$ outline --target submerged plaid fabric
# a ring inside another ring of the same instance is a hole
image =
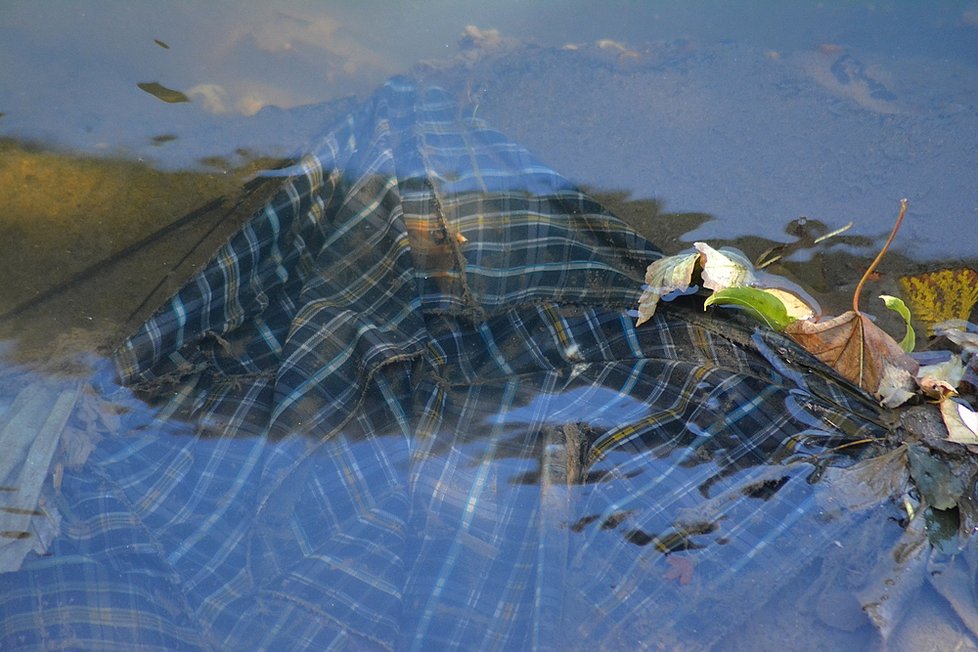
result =
[[[676,304],[639,329],[628,311],[638,300],[644,268],[658,253],[652,245],[525,151],[461,111],[446,94],[395,79],[313,148],[279,192],[205,268],[129,339],[116,358],[122,381],[155,405],[153,412],[131,399],[127,433],[102,441],[84,469],[66,474],[62,488],[63,534],[48,557],[30,560],[20,573],[0,577],[0,649],[48,646],[133,649],[387,649],[708,646],[732,630],[860,517],[836,513],[827,520],[813,476],[819,465],[845,462],[828,449],[881,432],[859,393],[824,373],[788,341]]]

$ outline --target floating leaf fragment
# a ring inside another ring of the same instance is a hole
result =
[[[914,315],[931,329],[938,323],[951,319],[967,320],[978,299],[978,272],[970,268],[944,269],[912,276],[901,277],[900,282]]]
[[[789,324],[785,331],[791,338],[847,379],[871,393],[877,393],[886,363],[915,375],[919,364],[906,354],[892,338],[861,313],[848,311],[830,320],[815,323],[801,320]]]
[[[919,603],[920,590],[926,581],[928,556],[931,550],[923,518],[916,518],[911,520],[894,545],[887,551],[881,551],[874,565],[867,571],[863,586],[854,593],[864,612],[876,629],[883,648],[890,648],[888,644],[907,614]]]
[[[943,510],[950,509],[958,505],[966,491],[966,483],[954,471],[955,467],[947,461],[931,453],[929,449],[922,445],[916,444],[908,447],[908,458],[910,475],[924,500],[929,506]]]
[[[742,307],[754,317],[774,330],[781,331],[795,319],[788,315],[785,305],[778,297],[762,289],[747,287],[730,287],[713,293],[704,303],[704,308],[712,304],[723,305],[734,305]]]
[[[824,484],[828,491],[816,492],[816,499],[823,508],[865,512],[877,508],[893,496],[898,496],[906,492],[909,486],[908,467],[908,445],[902,444],[891,450],[882,454],[864,459],[848,467],[827,466],[819,482]]]
[[[666,561],[669,568],[663,576],[664,580],[674,580],[681,586],[686,586],[693,580],[695,569],[695,565],[691,559],[687,557],[681,557],[674,554],[666,555]]]
[[[886,307],[898,313],[904,320],[906,327],[906,332],[904,337],[899,344],[902,350],[908,353],[912,352],[916,346],[915,332],[911,324],[911,313],[903,301],[896,297],[889,295],[879,295]]]
[[[946,398],[940,402],[941,415],[948,430],[947,440],[953,442],[970,446],[978,446],[978,413],[965,404],[952,398]]]
[[[971,323],[963,320],[949,320],[941,323],[934,326],[934,334],[944,336],[958,346],[965,352],[971,354],[978,354],[978,327]]]
[[[684,291],[690,287],[695,266],[700,257],[700,253],[690,253],[660,258],[649,265],[646,271],[645,282],[645,288],[640,298],[638,309],[639,315],[636,325],[640,325],[651,318],[654,314],[659,300],[664,295],[677,290]]]

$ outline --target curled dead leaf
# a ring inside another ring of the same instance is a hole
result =
[[[676,291],[682,292],[691,288],[697,272],[704,288],[719,293],[735,289],[752,288],[769,295],[767,301],[775,300],[779,303],[778,312],[783,312],[791,319],[809,319],[817,317],[821,311],[816,301],[802,288],[785,278],[772,274],[757,271],[747,257],[733,249],[718,250],[703,242],[695,242],[696,252],[663,257],[649,265],[646,272],[644,289],[639,301],[637,326],[654,316],[659,301],[663,296]],[[720,297],[716,302],[720,304],[737,302],[722,301]]]
[[[944,362],[920,367],[916,377],[917,383],[922,391],[933,398],[940,399],[954,394],[963,377],[965,369],[960,357],[953,355]]]
[[[651,318],[654,314],[659,300],[662,296],[674,291],[684,291],[690,287],[695,266],[700,257],[699,253],[662,257],[649,265],[646,271],[645,282],[645,287],[639,301],[638,311],[639,315],[636,325],[640,325]]]
[[[702,272],[703,286],[708,289],[719,291],[732,287],[752,286],[756,280],[753,265],[746,257],[739,253],[730,250],[722,251],[715,249],[706,243],[697,242],[693,245],[702,256]]]
[[[901,405],[913,397],[917,388],[915,378],[905,369],[896,367],[888,362],[884,362],[883,372],[877,392],[880,402],[884,407],[892,409]]]
[[[823,322],[795,321],[784,330],[786,334],[845,378],[871,393],[878,393],[885,363],[914,375],[918,372],[918,364],[900,348],[896,341],[878,327],[862,313],[848,311],[839,316]]]

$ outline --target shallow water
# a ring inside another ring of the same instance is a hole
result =
[[[404,73],[441,86],[474,106],[478,116],[589,192],[668,252],[698,239],[736,243],[752,256],[791,238],[784,229],[803,214],[834,228],[853,220],[853,229],[813,257],[800,256],[779,270],[798,278],[828,306],[843,305],[862,268],[885,237],[902,196],[910,199],[910,217],[869,296],[895,288],[900,273],[978,261],[978,4],[963,2],[912,7],[904,2],[784,8],[764,1],[720,8],[692,3],[603,5],[602,11],[572,3],[435,3],[394,10],[379,2],[346,7],[286,2],[160,8],[98,3],[4,4],[0,19],[0,202],[8,209],[0,219],[0,263],[6,283],[0,294],[4,346],[5,411],[27,382],[48,386],[52,396],[76,390],[78,383],[111,388],[106,371],[89,372],[91,362],[43,366],[55,352],[107,352],[184,282],[278,185],[277,174],[249,175],[287,159],[392,75]],[[732,647],[870,645],[876,635],[844,589],[873,564],[822,557],[796,575],[732,642]],[[965,628],[933,590],[925,587],[920,604],[901,624],[891,643],[901,650],[954,637]],[[116,394],[118,401],[90,397],[90,419],[72,425],[106,436],[119,426],[114,412],[144,410],[136,400]],[[669,593],[687,576],[659,560],[637,570],[669,576]],[[867,528],[891,542],[900,532],[877,513]],[[591,546],[608,545],[614,524],[585,531]],[[486,421],[504,427],[525,410],[551,410],[530,404]],[[517,475],[525,471],[518,461],[490,472]],[[874,542],[844,542],[868,555]],[[839,579],[835,562],[851,564],[850,575]],[[787,615],[776,606],[782,593],[792,606]],[[96,455],[110,460],[111,446]],[[763,582],[763,568],[749,578]]]
[[[659,246],[675,251],[698,239],[733,242],[755,257],[774,243],[792,241],[785,227],[802,216],[822,222],[829,231],[853,221],[852,229],[821,252],[817,265],[791,264],[789,270],[824,299],[853,286],[861,267],[887,234],[902,196],[910,198],[910,215],[885,266],[881,289],[894,294],[896,275],[974,261],[978,219],[978,188],[971,173],[978,162],[976,4],[931,2],[926,8],[897,3],[782,7],[763,2],[718,8],[680,2],[651,8],[628,3],[605,5],[599,13],[566,2],[531,6],[504,3],[437,3],[426,8],[332,7],[311,3],[216,5],[206,10],[72,3],[7,3],[0,19],[0,137],[64,153],[62,160],[6,153],[1,187],[8,213],[2,228],[6,277],[13,279],[0,306],[1,314],[140,239],[149,226],[169,222],[240,185],[239,165],[290,156],[391,74],[410,73],[439,80],[479,103],[479,115],[579,185],[641,204],[618,209],[643,221],[656,212],[668,216],[650,226]],[[150,179],[137,162],[159,170],[191,169],[205,174],[180,189],[162,177]],[[152,82],[183,94],[189,102],[167,103],[138,87]],[[104,329],[118,320],[107,305],[84,318]],[[67,311],[49,305],[46,311],[64,331]],[[103,159],[104,169],[77,156]]]

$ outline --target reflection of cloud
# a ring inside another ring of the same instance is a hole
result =
[[[228,113],[227,102],[226,104],[227,93],[224,88],[216,84],[198,84],[185,92],[193,101],[198,102],[207,112],[218,114]]]
[[[233,95],[223,86],[216,84],[204,83],[188,89],[187,95],[200,105],[207,112],[215,114],[239,113],[245,115],[253,115],[266,106],[272,105],[281,106],[290,104],[288,95],[279,89],[257,85],[240,84],[237,92]]]
[[[304,17],[277,10],[272,16],[261,16],[262,20],[255,24],[240,27],[233,33],[226,47],[233,49],[243,41],[252,40],[259,50],[273,54],[292,53],[302,50],[328,54],[326,62],[329,68],[352,74],[363,69],[374,69],[390,72],[394,70],[390,61],[380,54],[360,44],[357,40],[346,35],[342,23],[333,17],[325,16]]]
[[[341,24],[336,18],[321,16],[306,18],[278,12],[272,20],[264,21],[253,30],[253,34],[259,47],[270,52],[293,50],[298,44],[318,48],[344,59],[344,68],[351,73],[361,66],[380,68],[387,68],[388,64],[381,55],[361,45],[355,40],[344,35]]]
[[[268,93],[258,90],[248,92],[238,98],[234,105],[237,111],[248,116],[253,115],[263,108],[270,105],[281,105],[273,100]]]
[[[338,19],[324,15],[302,15],[297,8],[287,13],[281,10],[255,11],[242,20],[236,21],[221,42],[213,49],[208,67],[210,74],[223,80],[221,84],[202,83],[195,87],[206,110],[215,113],[237,112],[250,116],[269,104],[285,108],[313,102],[328,97],[366,91],[398,70],[398,62],[362,44],[351,29]],[[232,69],[235,75],[220,74]]]

